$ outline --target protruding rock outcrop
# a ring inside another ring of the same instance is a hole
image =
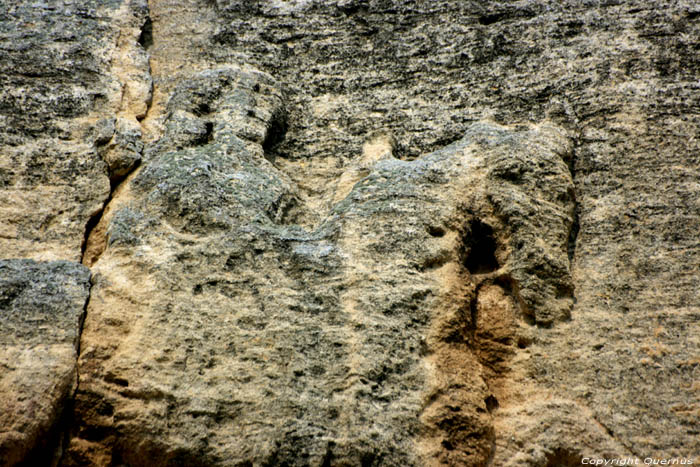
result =
[[[72,416],[72,398],[78,382],[76,361],[79,348],[80,331],[90,288],[90,274],[86,267],[66,261],[39,263],[32,260],[0,260],[0,361],[0,457],[3,465],[54,465],[60,456],[64,433]]]
[[[93,268],[96,277],[84,332],[76,432],[67,457],[76,465],[108,459],[135,465],[145,456],[165,466],[176,462],[295,463],[302,455],[315,465],[328,461],[353,464],[384,459],[418,466],[431,462],[484,463],[496,438],[485,400],[491,395],[481,360],[490,360],[488,347],[476,347],[483,281],[503,288],[505,307],[516,311],[513,322],[554,308],[551,301],[572,299],[559,293],[561,283],[570,284],[566,247],[573,218],[572,181],[564,159],[571,149],[562,131],[547,125],[515,131],[489,123],[473,125],[463,140],[409,163],[391,157],[381,141],[366,148],[366,158],[378,159],[315,231],[305,231],[286,216],[289,200],[295,199],[293,184],[265,158],[262,146],[278,101],[275,82],[260,72],[229,69],[203,72],[186,86],[201,93],[175,91],[164,137],[154,148],[148,163],[129,184],[130,198],[114,214],[106,230],[107,249]],[[205,118],[217,123],[206,141],[188,128],[206,128]],[[526,330],[521,337],[516,331],[509,337],[514,355],[516,342],[533,340]],[[495,264],[471,264],[490,256]],[[90,410],[94,406],[109,406],[108,412]],[[506,169],[515,174],[502,182]],[[564,264],[563,270],[542,265]],[[504,215],[503,205],[516,206]]]

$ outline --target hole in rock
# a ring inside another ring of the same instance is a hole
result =
[[[200,103],[195,110],[195,115],[199,116],[203,116],[211,113],[211,108],[208,103],[204,102],[206,103]]]
[[[114,381],[114,383],[120,386],[124,387],[128,387],[129,385],[128,381],[124,379],[120,378],[115,378]]]
[[[442,237],[445,235],[445,231],[443,228],[434,226],[429,226],[428,229],[428,233],[433,237]]]
[[[284,140],[288,128],[287,115],[283,110],[278,109],[273,115],[268,127],[266,135],[262,145],[265,156],[270,162],[274,162],[275,156],[274,149],[278,144]]]
[[[467,252],[464,264],[471,274],[483,274],[492,272],[499,268],[498,262],[495,256],[496,248],[496,243],[493,234],[493,228],[477,219],[473,219],[470,224],[464,244]]]
[[[89,441],[98,442],[106,438],[113,433],[112,427],[106,426],[84,426],[80,431],[80,436],[84,439]]]
[[[503,337],[499,338],[493,339],[497,342],[503,345],[507,346],[511,346],[512,344],[513,343],[511,338],[509,337]]]
[[[206,122],[205,127],[206,131],[205,135],[206,141],[207,143],[211,143],[213,140],[213,132],[214,126],[213,122]]]
[[[518,338],[517,344],[518,348],[523,349],[527,348],[528,347],[532,344],[532,342],[529,338],[522,336]]]
[[[502,13],[497,13],[493,14],[487,14],[479,17],[478,20],[479,24],[484,25],[488,25],[493,24],[502,20],[506,17],[506,15]]]
[[[153,28],[151,19],[147,18],[143,26],[142,27],[140,36],[138,40],[139,44],[147,51],[153,44]]]
[[[441,443],[444,448],[449,451],[454,450],[454,445],[448,440],[443,440]]]
[[[373,452],[366,452],[361,455],[360,463],[361,461],[361,467],[369,467],[373,465],[375,465],[377,458],[376,454]]]
[[[499,403],[497,399],[492,395],[487,396],[484,401],[488,411],[491,412],[497,408],[499,407]]]
[[[581,465],[582,461],[582,456],[567,449],[563,448],[558,448],[546,454],[547,464],[546,462],[545,467],[572,467]]]

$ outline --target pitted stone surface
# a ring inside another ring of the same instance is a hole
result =
[[[94,286],[80,348],[80,381],[62,465],[502,465],[580,465],[582,457],[698,458],[699,278],[698,108],[700,11],[692,1],[516,2],[381,0],[304,1],[172,0],[26,3],[10,0],[0,8],[1,93],[0,128],[0,257],[79,260],[92,269]],[[11,337],[21,346],[32,345],[32,333]]]
[[[77,367],[76,362],[81,323],[90,288],[90,274],[86,267],[65,261],[41,263],[30,260],[0,260],[0,365],[0,457],[4,465],[12,466],[21,462],[50,465],[59,446],[65,426],[58,426],[62,417],[69,417],[70,401],[77,386]]]

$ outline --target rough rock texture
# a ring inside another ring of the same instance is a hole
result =
[[[46,3],[4,2],[0,12],[0,60],[4,65],[0,80],[0,250],[5,258],[31,258],[39,260],[65,259],[79,261],[87,222],[99,214],[110,193],[109,176],[122,173],[130,161],[141,157],[134,155],[133,132],[138,131],[136,139],[140,145],[140,130],[134,130],[124,118],[114,119],[128,112],[134,100],[143,102],[147,99],[138,95],[150,93],[150,83],[133,69],[148,69],[147,56],[137,41],[146,10],[146,3],[128,10],[117,2],[81,1],[66,0]],[[130,29],[137,34],[130,41],[128,33]],[[140,108],[134,115],[145,114]]]
[[[700,11],[694,1],[562,2],[547,1],[293,0],[96,0],[88,4],[7,2],[0,13],[2,72],[0,179],[0,256],[82,261],[94,274],[78,361],[79,382],[61,465],[580,465],[582,457],[630,456],[700,460],[700,268],[700,139]],[[25,459],[32,437],[6,461],[11,466]],[[6,332],[12,345],[33,349],[32,339]],[[12,385],[41,383],[8,369]],[[47,416],[40,429],[48,432],[55,419]]]
[[[66,417],[77,383],[77,358],[80,327],[89,293],[90,272],[83,266],[65,261],[38,263],[31,260],[0,260],[0,325],[3,331],[0,340],[0,428],[0,457],[4,465],[14,465],[22,460],[28,465],[51,465],[52,459],[65,427],[57,426],[62,416]]]
[[[188,86],[175,90],[162,147],[186,146],[154,156],[132,181],[128,200],[115,212],[107,229],[107,248],[93,268],[95,280],[84,333],[77,410],[81,415],[70,451],[76,465],[115,459],[132,465],[147,457],[160,466],[179,463],[346,463],[381,462],[423,465],[431,459],[459,463],[483,463],[488,458],[494,436],[484,400],[491,395],[473,350],[482,284],[501,291],[507,304],[547,323],[567,317],[572,301],[566,246],[573,219],[572,181],[564,159],[572,148],[561,131],[545,126],[519,132],[488,124],[474,125],[460,142],[411,162],[396,160],[389,150],[315,231],[302,230],[286,214],[295,194],[289,181],[257,151],[249,151],[239,134],[264,142],[264,133],[242,132],[247,114],[272,116],[278,100],[269,76],[232,69],[206,71],[192,80],[207,98],[208,117],[217,123],[206,145],[195,130],[182,135],[181,121],[192,122],[187,128],[205,127],[191,111],[204,105]],[[520,337],[515,329],[511,341],[532,340],[528,329]],[[527,207],[542,211],[534,222]]]

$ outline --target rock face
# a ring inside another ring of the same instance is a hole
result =
[[[27,5],[13,0],[0,12],[1,56],[9,66],[1,73],[0,232],[0,340],[0,458],[3,465],[360,465],[580,465],[584,458],[636,457],[700,462],[700,294],[699,84],[700,10],[691,2],[506,2],[434,1],[122,0]]]
[[[110,193],[109,176],[119,175],[130,162],[141,158],[133,140],[140,144],[140,130],[122,117],[134,106],[132,101],[145,102],[150,91],[150,83],[132,70],[148,68],[147,56],[135,39],[129,44],[129,32],[139,34],[146,10],[145,4],[127,10],[117,2],[81,1],[66,1],[46,3],[6,2],[0,14],[0,59],[5,65],[0,76],[0,144],[3,150],[0,165],[0,250],[5,258],[30,258],[38,260],[66,259],[80,262],[86,224],[99,214]]]
[[[3,332],[0,341],[0,399],[3,409],[0,413],[0,457],[5,465],[14,465],[22,461],[27,465],[49,465],[55,449],[59,444],[65,426],[59,426],[60,418],[70,416],[71,400],[77,384],[77,356],[81,322],[88,297],[90,272],[84,266],[65,261],[38,263],[31,260],[1,260],[0,265],[0,321]]]

